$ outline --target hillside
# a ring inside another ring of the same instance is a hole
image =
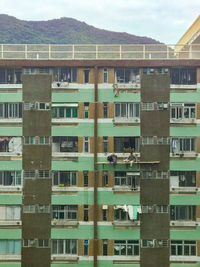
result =
[[[85,23],[72,18],[68,18],[64,17],[59,19],[55,19],[46,21],[28,21],[20,20],[14,17],[2,14],[0,14],[0,43],[25,44],[48,44],[46,43],[55,44],[132,44],[154,44],[159,42],[151,38],[147,37],[142,37],[126,33],[116,32],[109,31],[96,28]]]

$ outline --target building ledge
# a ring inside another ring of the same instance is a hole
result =
[[[21,255],[15,254],[0,254],[0,262],[3,262],[1,261],[5,262],[16,261],[20,261],[21,259]]]
[[[0,186],[0,193],[3,192],[3,193],[6,192],[21,192],[22,190],[22,186]]]
[[[174,260],[175,263],[179,262],[183,263],[190,262],[196,263],[200,261],[200,256],[170,256],[170,262],[171,264]]]
[[[70,228],[78,228],[79,223],[78,221],[66,220],[62,219],[64,220],[54,219],[56,220],[52,220],[51,225],[54,227]]]
[[[130,221],[131,220],[127,221],[113,221],[113,224],[112,222],[114,229],[126,229],[139,228],[140,226],[140,221],[136,220]]]
[[[10,228],[11,225],[13,227],[16,226],[18,227],[22,225],[22,221],[20,220],[11,220],[13,221],[9,220],[0,220],[0,226],[3,228]]]
[[[51,255],[51,259],[52,263],[57,264],[55,263],[62,264],[60,263],[69,264],[74,264],[78,263],[78,259],[79,259],[78,255],[54,255],[55,254]]]
[[[113,189],[113,191],[117,193],[117,192],[126,193],[126,192],[137,193],[140,191],[140,187],[134,188],[132,188],[128,186],[114,186]]]

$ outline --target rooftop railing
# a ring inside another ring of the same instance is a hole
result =
[[[200,44],[184,45],[176,45],[154,44],[139,44],[117,45],[106,45],[102,44],[94,45],[62,45],[50,44],[52,45],[44,44],[0,44],[0,59],[19,59],[42,60],[75,60],[73,59],[82,60],[143,60],[148,59],[152,60],[167,59],[200,59]]]

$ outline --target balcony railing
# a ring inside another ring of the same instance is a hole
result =
[[[76,59],[93,60],[140,60],[148,59],[152,60],[161,59],[200,59],[200,44],[184,45],[176,45],[154,44],[145,44],[109,45],[102,44],[92,45],[75,45],[69,44],[71,45],[63,44],[65,45],[47,44],[0,44],[0,59],[18,59],[41,60],[72,60]]]

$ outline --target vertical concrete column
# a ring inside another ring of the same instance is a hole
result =
[[[51,263],[51,250],[50,246],[51,228],[51,215],[50,211],[51,201],[51,152],[52,154],[51,142],[51,76],[47,75],[23,75],[23,101],[24,105],[32,102],[32,108],[28,110],[23,109],[23,138],[25,141],[25,137],[34,137],[35,141],[34,144],[25,144],[23,141],[23,148],[22,161],[23,171],[35,171],[35,176],[31,178],[24,178],[24,182],[22,202],[22,240],[33,240],[32,245],[22,244],[22,267],[32,266],[33,267],[50,267]],[[41,144],[39,137],[49,137],[49,144]],[[49,177],[45,178],[42,178],[38,175],[43,171],[49,171]],[[35,206],[35,211],[27,213],[25,209],[31,205]],[[49,245],[41,246],[41,240],[49,241]],[[42,206],[46,208],[46,211],[41,211]]]

